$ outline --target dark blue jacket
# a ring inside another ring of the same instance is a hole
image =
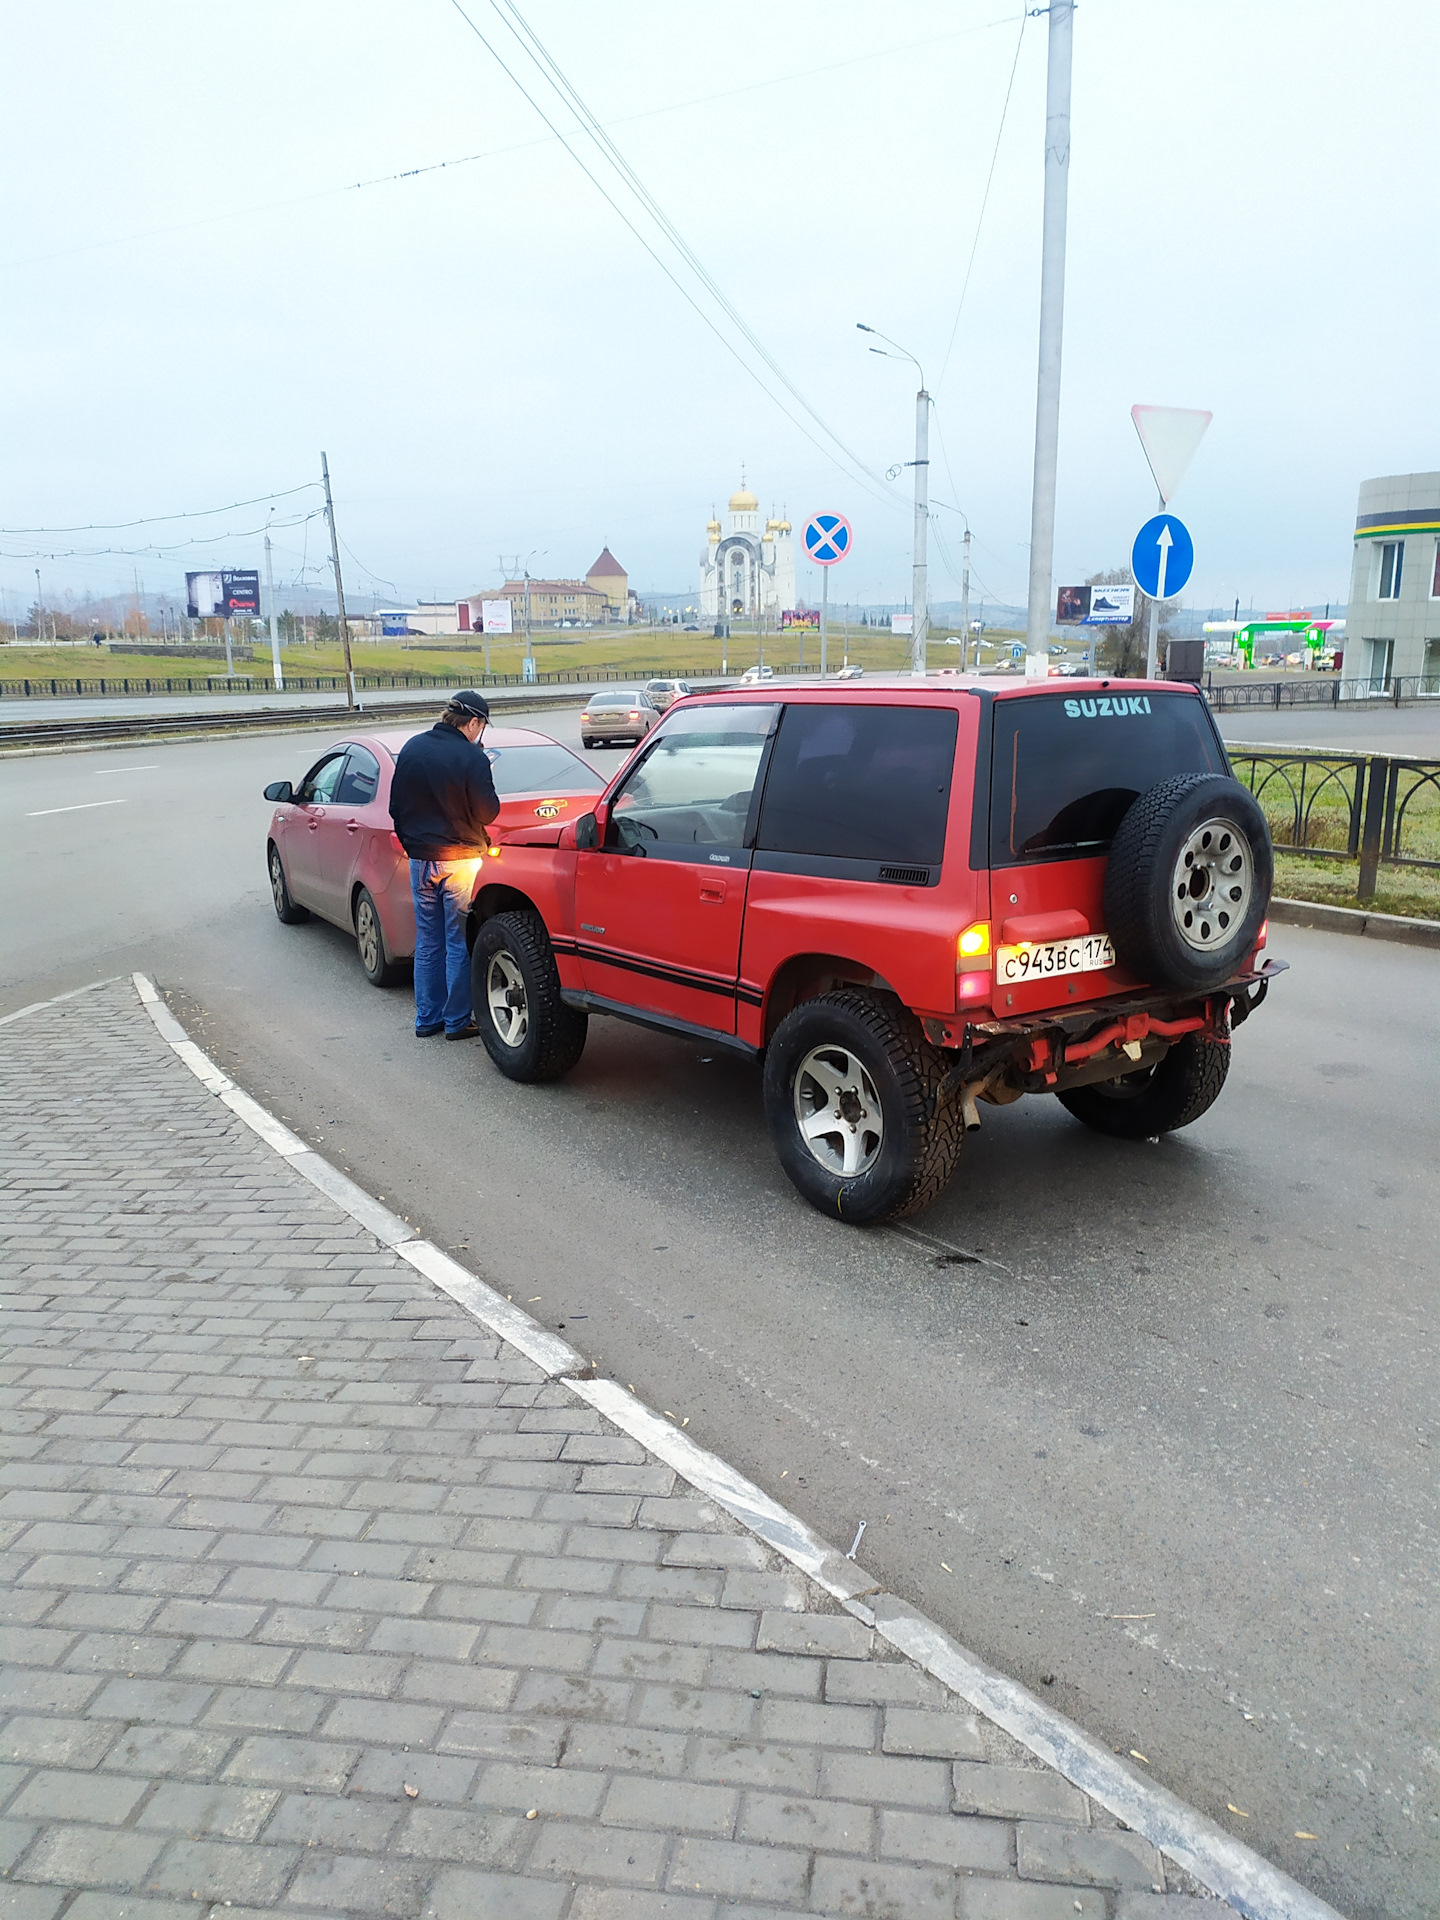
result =
[[[485,829],[501,810],[487,754],[455,728],[441,721],[429,731],[410,738],[397,757],[390,793],[390,811],[397,835],[410,858],[425,860],[459,859],[479,855],[489,843]]]

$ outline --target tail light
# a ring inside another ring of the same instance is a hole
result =
[[[990,923],[982,921],[974,923],[962,930],[957,939],[957,972],[978,962],[988,965],[991,949],[991,932]]]

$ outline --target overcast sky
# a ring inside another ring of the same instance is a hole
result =
[[[706,519],[747,473],[764,507],[847,512],[856,547],[831,585],[836,598],[898,599],[909,592],[911,479],[869,481],[913,453],[914,369],[867,353],[862,318],[918,354],[937,400],[931,488],[974,528],[975,597],[1024,600],[1033,433],[1047,24],[1000,0],[826,0],[824,5],[524,0],[528,23],[823,429],[766,368],[524,59],[491,0],[465,7],[740,359],[715,337],[447,0],[129,0],[7,8],[0,306],[0,529],[57,528],[217,507],[311,482],[328,450],[349,587],[360,604],[464,593],[498,579],[500,555],[530,554],[534,573],[581,574],[607,542],[639,587],[696,588]],[[1211,408],[1216,418],[1173,505],[1192,526],[1198,560],[1188,604],[1344,600],[1357,484],[1366,476],[1440,467],[1432,357],[1440,279],[1432,196],[1436,10],[1394,0],[1084,0],[1077,13],[1056,583],[1121,563],[1156,500],[1128,414],[1134,401]],[[201,522],[102,534],[0,533],[5,612],[29,606],[37,548],[46,596],[144,586],[179,594],[186,565],[258,565],[268,505]],[[273,503],[279,596],[323,557],[323,522],[280,526],[317,503],[313,490]],[[956,596],[960,518],[941,507],[931,596]],[[188,554],[65,556],[205,536]],[[756,370],[820,445],[795,426],[746,368]]]

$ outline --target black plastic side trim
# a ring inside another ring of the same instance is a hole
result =
[[[752,870],[890,885],[895,883],[883,878],[882,870],[893,866],[894,862],[758,850],[753,855]],[[921,885],[938,886],[941,870],[939,863],[926,867],[927,879]]]
[[[710,975],[616,953],[592,943],[578,942],[575,949],[582,960],[614,967],[618,969],[671,984],[732,998],[735,993],[735,979],[717,975]]]
[[[977,731],[969,865],[975,872],[990,868],[991,771],[993,748],[993,717],[994,695],[986,690],[976,690],[974,697],[980,702]]]
[[[569,1006],[581,1011],[609,1015],[658,1032],[694,1039],[732,1051],[751,1061],[758,1059],[762,1050],[732,1034],[711,1029],[661,1014],[644,1011],[583,991],[562,989],[562,1000]]]

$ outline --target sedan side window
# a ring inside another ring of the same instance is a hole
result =
[[[611,806],[607,844],[620,850],[652,852],[661,847],[741,848],[759,769],[779,706],[760,705],[708,706],[677,714],[657,731],[651,751],[626,780]]]
[[[374,801],[378,789],[380,773],[378,761],[368,750],[360,746],[351,746],[345,764],[344,771],[335,792],[335,803],[341,805],[365,806]]]
[[[333,801],[335,791],[341,778],[345,760],[345,750],[341,749],[325,757],[307,773],[296,796],[301,804],[327,804]]]

